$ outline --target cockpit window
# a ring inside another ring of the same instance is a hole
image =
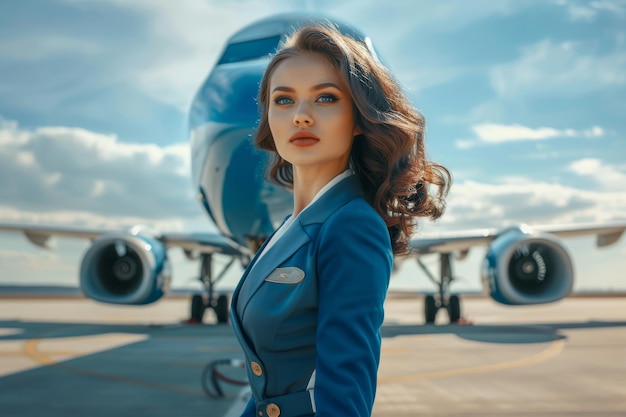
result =
[[[280,35],[277,36],[230,44],[226,49],[219,61],[218,64],[231,63],[255,59],[266,56],[275,52],[280,41]]]

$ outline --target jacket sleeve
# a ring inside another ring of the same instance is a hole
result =
[[[375,395],[381,343],[380,329],[384,316],[383,306],[388,286],[393,259],[388,231],[382,219],[368,206],[349,204],[329,218],[320,231],[317,259],[318,294],[318,325],[316,343],[317,352],[314,397],[317,417],[370,417]]]

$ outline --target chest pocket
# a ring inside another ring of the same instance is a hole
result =
[[[304,279],[305,275],[304,271],[296,267],[286,267],[282,268],[277,268],[263,281],[281,284],[298,284]]]

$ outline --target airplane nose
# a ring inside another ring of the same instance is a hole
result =
[[[272,225],[264,199],[265,189],[264,172],[267,160],[267,154],[258,150],[252,142],[254,129],[240,126],[233,126],[212,137],[201,173],[199,177],[199,186],[207,201],[213,221],[220,230],[240,242],[245,241],[250,233],[266,235],[272,232]]]
[[[191,105],[189,116],[189,129],[193,130],[209,122],[242,125],[253,127],[257,122],[259,118],[257,106],[258,89],[265,67],[265,62],[243,64],[241,65],[234,64],[216,67],[198,91]]]

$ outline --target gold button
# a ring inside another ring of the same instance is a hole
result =
[[[263,373],[261,366],[256,362],[254,361],[253,360],[250,364],[252,371],[255,375],[260,377]]]
[[[278,417],[280,414],[280,409],[276,404],[272,403],[270,403],[266,408],[266,412],[269,417]]]

